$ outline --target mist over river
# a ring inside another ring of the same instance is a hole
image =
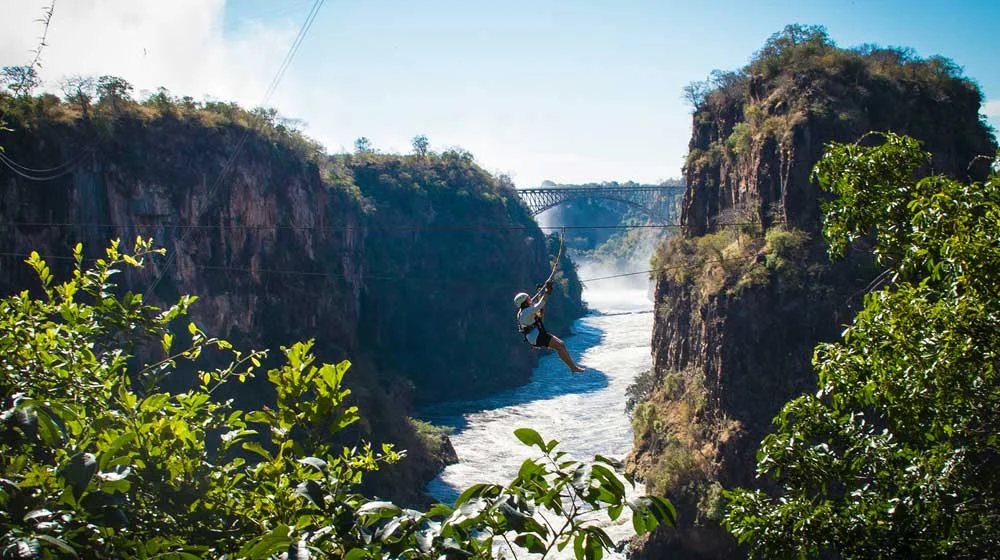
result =
[[[623,460],[630,448],[632,437],[630,422],[624,410],[627,388],[637,375],[651,366],[650,345],[653,316],[646,278],[626,284],[610,280],[589,283],[583,294],[591,312],[573,324],[572,333],[554,333],[565,341],[570,352],[588,371],[573,375],[552,351],[545,350],[529,384],[482,399],[442,403],[422,409],[419,416],[435,424],[452,428],[451,440],[460,461],[446,469],[425,488],[436,500],[451,504],[461,490],[477,482],[505,483],[514,478],[524,459],[537,456],[537,450],[521,444],[512,433],[517,428],[530,427],[538,431],[545,440],[558,439],[561,449],[577,460],[591,460],[596,453]],[[605,528],[617,540],[632,528],[628,522],[624,527]],[[602,276],[601,272],[581,267],[580,278]],[[512,326],[510,336],[517,336]]]

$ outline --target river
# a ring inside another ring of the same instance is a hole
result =
[[[637,375],[651,366],[650,343],[653,316],[646,288],[609,285],[607,281],[588,286],[583,295],[591,312],[573,324],[572,334],[556,333],[565,341],[570,352],[588,371],[573,375],[553,352],[545,350],[529,384],[479,400],[442,403],[423,409],[420,416],[436,425],[450,427],[453,431],[450,437],[460,462],[447,468],[425,488],[436,500],[451,504],[461,490],[475,483],[505,483],[514,478],[524,458],[537,456],[537,451],[520,443],[512,433],[517,428],[530,427],[538,431],[545,440],[558,439],[561,449],[577,460],[592,460],[595,453],[623,460],[631,447],[632,429],[624,408],[626,389]],[[604,529],[617,541],[631,531],[631,524],[623,520]]]

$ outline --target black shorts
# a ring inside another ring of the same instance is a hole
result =
[[[540,348],[548,348],[548,345],[552,338],[552,336],[543,329],[541,329],[533,346]]]

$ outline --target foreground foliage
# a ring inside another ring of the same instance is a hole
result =
[[[1000,179],[995,172],[985,182],[968,185],[940,176],[916,177],[931,158],[910,138],[888,134],[878,147],[832,144],[814,171],[822,187],[840,196],[827,207],[824,233],[834,256],[843,255],[851,245],[875,240],[874,255],[887,271],[879,278],[891,284],[866,296],[865,306],[839,342],[819,345],[813,360],[819,375],[819,392],[789,401],[775,420],[778,430],[765,438],[758,453],[758,473],[776,482],[776,494],[741,489],[731,493],[725,524],[757,557],[918,558],[994,558],[1000,541],[1000,455],[997,426],[1000,419],[1000,296]]]
[[[36,298],[25,292],[0,300],[0,529],[0,555],[4,558],[237,558],[308,557],[382,558],[492,557],[502,542],[542,554],[572,546],[577,558],[599,558],[614,544],[595,522],[596,513],[617,519],[628,507],[638,534],[676,519],[672,504],[662,498],[629,498],[611,460],[600,457],[586,463],[571,460],[530,428],[516,431],[518,439],[541,450],[542,457],[525,461],[517,477],[507,485],[476,485],[465,491],[453,507],[437,504],[424,513],[369,499],[355,492],[364,475],[402,457],[391,447],[335,448],[331,436],[360,418],[341,383],[350,363],[317,364],[308,341],[283,349],[284,364],[265,373],[276,394],[273,406],[253,411],[237,410],[232,402],[212,398],[225,383],[242,382],[262,368],[263,352],[244,353],[190,324],[181,333],[173,330],[196,299],[188,296],[166,310],[146,304],[140,294],[120,293],[112,278],[124,266],[141,267],[154,250],[150,241],[138,240],[131,253],[120,252],[117,242],[91,268],[84,267],[82,247],[76,246],[72,277],[60,284],[36,253],[27,260],[42,281],[42,297]],[[191,389],[174,395],[157,388],[167,375],[191,375]],[[190,372],[206,362],[225,365]]]

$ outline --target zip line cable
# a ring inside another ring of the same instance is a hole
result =
[[[559,238],[559,247],[555,258],[552,263],[551,271],[547,279],[539,288],[534,297],[535,298],[539,298],[545,289],[545,285],[549,284],[555,276],[559,266],[563,252],[564,244],[565,232],[561,230]]]
[[[266,230],[323,231],[361,231],[365,232],[382,231],[417,232],[433,231],[446,232],[498,231],[524,231],[536,228],[543,231],[576,230],[617,230],[640,229],[675,229],[683,227],[677,224],[597,225],[563,226],[469,225],[439,226],[404,225],[398,226],[305,226],[281,225],[208,224],[133,224],[50,222],[4,222],[8,225],[31,227],[91,227],[153,229],[157,228],[193,230]],[[751,222],[739,223],[715,223],[716,227],[754,226],[759,224]]]
[[[260,105],[265,105],[276,91],[278,86],[304,40],[314,22],[320,8],[325,0],[315,0],[313,6],[281,64],[272,81],[265,93],[264,99]]]
[[[25,166],[16,162],[3,152],[0,152],[3,160],[13,169],[19,170],[31,174],[47,174],[60,171],[67,167],[74,167],[78,165],[77,161],[83,158],[94,150],[96,146],[96,142],[91,146],[84,149],[81,153],[57,166],[43,169],[37,169]]]
[[[0,150],[0,163],[4,164],[13,172],[24,179],[37,182],[47,182],[66,175],[85,161],[87,155],[96,151],[97,145],[101,143],[104,138],[98,138],[92,145],[84,150],[77,156],[57,166],[43,169],[32,168],[18,163]],[[257,19],[268,17],[284,15],[299,11],[312,1],[313,5],[307,20],[310,27],[317,11],[317,3],[312,0],[307,0],[287,8],[262,14]],[[37,66],[41,48],[47,45],[46,40],[49,24],[54,11],[55,0],[45,10],[45,15],[41,21],[44,25],[39,47],[31,67]],[[270,84],[264,99],[264,104],[270,98],[281,79],[276,75]],[[290,51],[282,62],[279,72],[283,75],[291,61],[289,57]],[[301,43],[304,36],[301,29],[292,46],[297,42]],[[213,27],[212,29],[225,28],[225,25]],[[240,23],[245,23],[255,19],[247,19]]]
[[[84,150],[79,156],[55,167],[47,169],[35,169],[19,164],[0,152],[0,161],[16,174],[26,179],[34,181],[50,181],[68,174],[81,164],[99,143],[100,139],[93,146]],[[266,105],[276,91],[313,24],[325,0],[315,0],[311,9],[265,92],[261,105]],[[225,177],[233,167],[252,130],[248,128],[237,143],[232,153],[209,190],[207,198],[211,199]],[[376,231],[380,228],[338,228],[283,226],[266,226],[182,225],[177,227],[189,230],[230,228],[259,229],[334,229]],[[680,227],[676,225],[657,225],[648,224],[627,226],[617,225],[591,226],[539,227],[540,230],[567,229],[634,229],[649,228],[662,229]],[[528,229],[532,226],[488,228],[453,227],[429,228],[420,226],[412,228],[381,228],[385,230],[418,231],[461,231],[499,229],[513,230]],[[92,224],[8,222],[12,225],[35,226],[121,227],[113,224]],[[156,288],[168,269],[176,263],[176,250],[168,259],[166,264],[147,290],[147,295]],[[324,276],[332,274],[275,269],[259,269],[255,272]],[[650,273],[652,269],[582,280],[582,283]],[[194,265],[199,268],[251,272],[255,270],[203,265]],[[410,278],[370,275],[363,275],[367,279],[386,280],[410,280]],[[13,253],[0,253],[0,256],[21,257],[29,256]],[[52,259],[64,259],[73,257],[47,256]],[[129,227],[159,227],[155,226],[141,226],[133,224]],[[58,172],[47,176],[35,175],[54,172]],[[441,279],[426,279],[437,283]],[[562,248],[562,237],[560,243],[560,257]]]
[[[36,175],[29,172],[23,171],[17,167],[18,164],[0,152],[0,163],[2,163],[15,174],[29,181],[42,182],[48,182],[72,173],[79,165],[85,161],[86,152],[74,162],[74,164],[68,167],[63,170],[53,174],[44,176]]]
[[[223,21],[208,28],[209,31],[222,31],[231,30],[245,25],[272,19],[302,11],[305,7],[313,2],[313,0],[304,0],[280,8],[249,15],[234,21]]]
[[[381,274],[368,274],[350,275],[335,273],[274,268],[265,268],[255,269],[214,265],[206,265],[194,264],[194,268],[227,272],[238,272],[297,276],[308,277],[350,278],[358,276],[363,280],[412,282],[424,282],[440,284],[474,285],[489,286],[516,287],[522,284],[515,282],[491,282],[479,280],[444,280],[440,278],[401,276]],[[752,257],[712,259],[695,264],[682,264],[640,271],[636,271],[578,280],[581,284],[671,270],[686,269],[694,270],[707,264],[748,261],[756,257]],[[74,260],[73,256],[60,256],[46,255],[39,257],[45,260]],[[29,254],[0,252],[0,257],[19,258],[29,258]]]
[[[2,162],[15,173],[29,180],[38,181],[48,181],[62,176],[73,170],[85,161],[86,157],[95,152],[105,138],[98,133],[96,139],[85,148],[76,156],[56,166],[48,168],[40,169],[32,168],[19,163],[14,160],[8,155],[4,151],[0,151],[0,162]],[[50,177],[41,177],[41,175],[51,174],[58,173]],[[30,177],[27,175],[38,175],[39,177]]]
[[[302,44],[325,0],[315,0],[313,6],[299,30],[298,34],[289,49],[285,57],[267,89],[260,105],[266,105],[275,92],[283,77]],[[208,190],[206,200],[210,204],[215,192],[221,184],[223,180],[233,167],[236,160],[251,133],[251,128],[247,128],[244,132],[217,178]],[[176,249],[168,258],[166,265],[146,291],[147,296],[154,291],[176,258]]]
[[[4,152],[0,151],[0,163],[2,163],[17,175],[27,180],[38,182],[44,182],[51,181],[69,174],[86,161],[87,157],[95,151],[102,139],[98,138],[93,145],[87,148],[74,158],[56,167],[45,169],[33,169],[22,165],[9,158]],[[48,175],[39,175],[43,173],[48,173]]]

